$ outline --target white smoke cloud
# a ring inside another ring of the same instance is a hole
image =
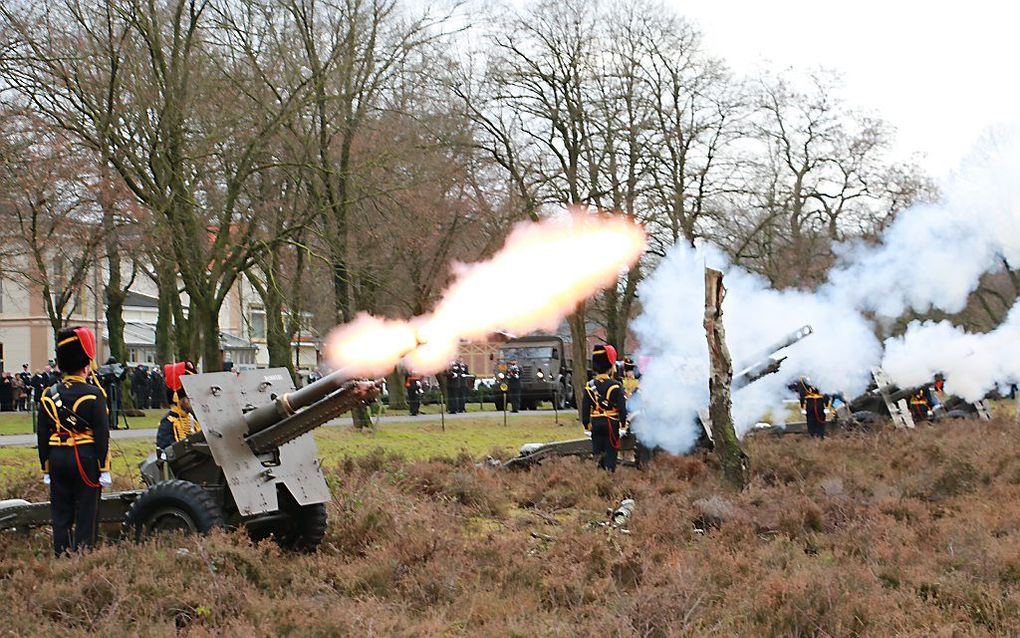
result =
[[[786,386],[801,375],[809,375],[817,385],[854,394],[864,391],[870,378],[869,370],[880,357],[881,348],[867,321],[858,313],[839,307],[830,299],[794,290],[778,291],[769,288],[765,280],[731,265],[719,250],[709,245],[695,249],[678,244],[654,273],[643,284],[639,292],[645,310],[633,325],[641,343],[641,357],[648,357],[642,378],[640,417],[635,423],[635,431],[646,444],[660,446],[675,453],[690,450],[700,433],[696,413],[708,404],[708,350],[703,326],[704,268],[709,266],[723,271],[728,292],[724,304],[724,320],[735,373],[769,354],[763,349],[806,324],[813,326],[814,334],[781,352],[788,357],[779,372],[734,393],[733,417],[740,436],[768,413],[781,422],[784,412],[783,399],[791,395]]]
[[[946,375],[946,391],[971,402],[979,400],[992,390],[1003,385],[1020,382],[1020,303],[1010,311],[1005,322],[992,332],[984,334],[968,333],[946,321],[936,322],[913,322],[902,336],[887,340],[882,366],[897,383],[905,386],[918,385],[931,379],[933,375],[940,372]]]
[[[644,312],[633,325],[648,363],[643,371],[641,417],[634,426],[643,441],[678,453],[689,450],[698,437],[697,412],[707,405],[707,347],[703,328],[704,266],[723,269],[728,290],[723,315],[736,372],[763,348],[807,322],[816,333],[783,352],[789,357],[778,374],[767,377],[734,394],[734,420],[740,435],[767,412],[781,419],[786,384],[804,374],[825,391],[855,395],[866,389],[871,369],[881,363],[896,384],[906,387],[930,381],[936,371],[947,374],[947,390],[969,400],[977,400],[998,383],[1020,380],[1020,303],[1000,329],[987,335],[970,335],[944,322],[911,325],[904,337],[887,341],[885,358],[872,322],[861,313],[868,311],[882,324],[912,309],[921,313],[936,308],[950,313],[962,310],[983,274],[1002,267],[1003,259],[1020,266],[1020,130],[1006,130],[987,136],[943,189],[943,203],[917,206],[900,214],[877,245],[847,244],[837,248],[841,258],[818,293],[770,289],[764,280],[730,265],[716,248],[677,245],[639,290]]]
[[[918,205],[900,214],[877,246],[843,245],[841,264],[831,272],[825,293],[844,298],[842,304],[874,312],[885,317],[900,317],[908,308],[922,313],[934,308],[950,313],[962,311],[983,274],[1000,269],[1004,258],[1013,264],[1020,264],[1020,130],[1004,129],[986,135],[943,188],[943,201],[937,205]]]
[[[1015,268],[1020,265],[1020,130],[1010,129],[987,134],[963,163],[946,190],[946,204],[932,232],[941,236],[941,242],[918,246],[914,254],[919,260],[932,265],[929,277],[920,273],[914,278],[928,282],[929,287],[942,286],[942,295],[954,298],[950,307],[936,306],[951,312],[960,309],[982,274],[1001,269],[1004,260]],[[1018,302],[1001,326],[989,334],[970,334],[946,322],[913,322],[902,337],[888,340],[882,365],[896,384],[911,385],[923,382],[936,372],[943,372],[947,376],[946,390],[970,401],[978,400],[998,385],[1020,381],[1020,306]],[[939,262],[940,251],[946,246],[950,248]]]

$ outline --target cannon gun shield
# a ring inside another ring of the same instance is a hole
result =
[[[287,369],[248,370],[236,376],[230,372],[211,373],[184,377],[182,381],[205,433],[205,440],[216,463],[222,470],[239,512],[243,517],[278,511],[278,485],[284,485],[300,506],[328,502],[330,493],[317,459],[317,449],[312,433],[304,433],[281,445],[277,450],[261,454],[254,453],[247,439],[251,433],[243,415],[257,407],[271,403],[281,396],[295,391]]]

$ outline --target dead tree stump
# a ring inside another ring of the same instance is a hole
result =
[[[731,383],[733,374],[731,357],[726,344],[722,305],[726,291],[723,282],[723,272],[706,267],[705,276],[705,310],[704,323],[708,344],[710,363],[709,389],[710,393],[709,413],[715,453],[721,465],[725,479],[739,489],[743,489],[748,483],[747,458],[736,435],[732,417]]]

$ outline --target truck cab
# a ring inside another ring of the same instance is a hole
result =
[[[569,345],[561,337],[549,335],[532,335],[511,340],[499,347],[495,369],[496,380],[495,399],[497,409],[503,409],[509,394],[501,388],[507,387],[506,371],[512,361],[517,361],[521,372],[521,408],[527,410],[536,409],[541,401],[549,401],[561,409],[573,405],[573,392],[571,384]]]

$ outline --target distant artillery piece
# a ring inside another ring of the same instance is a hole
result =
[[[753,364],[745,367],[733,377],[732,384],[733,392],[743,388],[766,376],[778,372],[786,356],[780,354],[781,351],[795,344],[813,333],[812,326],[805,325],[767,348],[764,355],[755,360]],[[513,469],[527,468],[549,458],[568,456],[589,456],[593,452],[590,438],[580,438],[565,441],[542,443],[531,443],[523,445],[518,456],[506,462],[504,466]],[[620,459],[622,464],[639,465],[650,460],[654,450],[640,446],[636,436],[631,431],[620,438],[620,452],[634,452],[634,461]],[[706,409],[697,416],[701,433],[697,447],[710,448],[712,444],[711,424]]]
[[[378,383],[353,380],[342,369],[296,391],[286,368],[240,372],[220,372],[186,376],[181,379],[203,430],[147,458],[140,467],[145,489],[103,494],[98,515],[101,523],[122,523],[124,534],[139,539],[160,531],[207,532],[216,527],[244,527],[255,540],[273,537],[283,548],[314,552],[323,539],[327,523],[325,504],[332,498],[317,457],[317,450],[311,431],[359,405],[375,399],[381,393]],[[0,530],[50,525],[49,502],[33,503],[19,499],[0,502]]]
[[[876,367],[872,370],[873,384],[867,391],[847,402],[841,401],[835,409],[835,419],[829,423],[828,429],[832,431],[847,430],[870,430],[890,423],[898,429],[915,429],[916,423],[908,403],[911,397],[921,391],[925,391],[933,387],[933,383],[902,389],[896,386],[884,370]],[[948,396],[943,402],[932,409],[931,420],[936,422],[948,419],[978,418],[986,421],[991,419],[990,407],[985,399],[970,403],[958,397]],[[778,426],[756,428],[757,432],[773,432],[777,434],[802,434],[807,432],[806,422],[800,421]]]

